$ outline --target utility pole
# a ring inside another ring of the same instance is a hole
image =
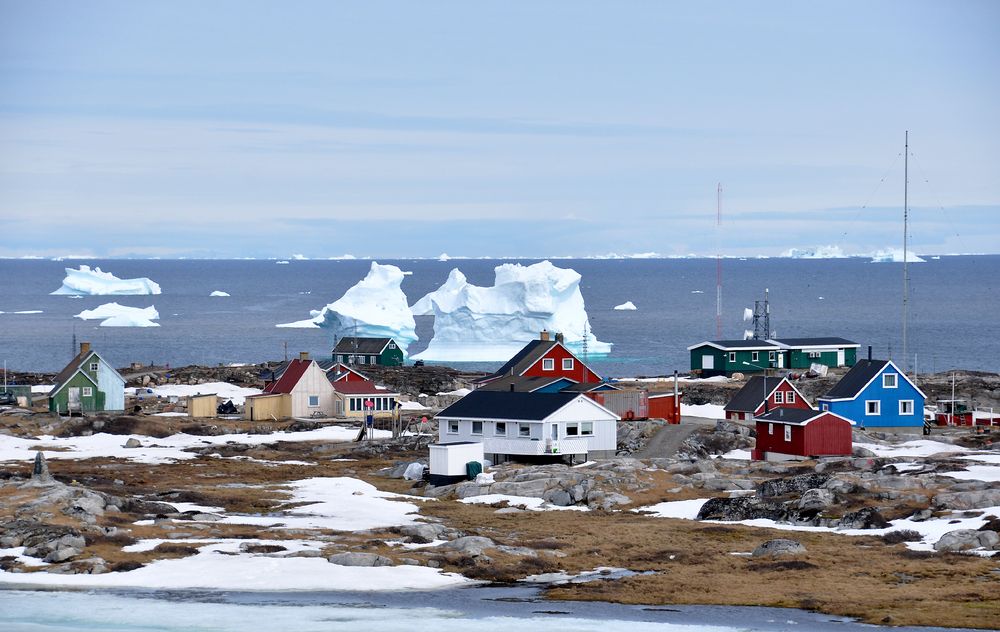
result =
[[[903,270],[902,333],[902,371],[907,372],[908,356],[908,340],[907,336],[908,316],[908,260],[908,142],[908,129],[905,133],[904,150],[904,224],[903,247]]]
[[[717,259],[716,263],[717,281],[717,297],[716,320],[716,339],[722,339],[722,266],[721,243],[721,229],[722,221],[721,198],[722,188],[721,183],[718,183],[717,190],[717,229],[716,233],[717,243]]]

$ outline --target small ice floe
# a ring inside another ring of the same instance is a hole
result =
[[[692,290],[691,293],[694,294],[704,294],[704,291],[698,290]]]
[[[25,315],[35,314],[39,314],[43,313],[43,310],[24,310],[20,311],[16,311],[12,313],[14,314]]]
[[[283,265],[288,265],[289,263],[289,261],[285,260],[280,260],[276,261],[276,264]]]
[[[223,291],[217,290],[211,292],[210,297],[229,297],[232,296],[228,293]]]
[[[613,308],[614,310],[623,311],[632,311],[637,310],[637,308],[632,301],[626,301],[625,303],[618,305]]]

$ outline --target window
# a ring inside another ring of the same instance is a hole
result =
[[[821,406],[821,410],[824,411],[829,411],[829,404],[827,403],[822,403]]]
[[[96,362],[94,362],[90,364],[90,371],[93,372],[97,372],[99,368],[99,364]]]
[[[751,361],[754,362],[758,362],[759,360],[759,353],[758,351],[755,351],[751,352]]]
[[[365,356],[358,356],[357,359],[357,363],[362,365],[366,363],[366,361]]]
[[[887,373],[883,375],[883,388],[897,388],[897,375],[893,373]]]
[[[593,422],[581,422],[581,436],[593,436],[594,432],[593,426]]]
[[[736,352],[729,352],[728,356],[728,360],[731,364],[736,362]]]
[[[472,421],[472,425],[471,434],[476,435],[483,435],[483,421]]]
[[[784,402],[784,392],[779,390],[774,393],[774,400],[775,404],[783,404]]]
[[[785,394],[785,404],[794,404],[796,400],[795,391],[787,391]]]
[[[308,407],[319,407],[319,399],[320,399],[318,395],[308,395]]]
[[[93,391],[92,387],[82,387],[82,396],[86,397],[90,397],[93,395]]]
[[[579,436],[579,427],[578,423],[574,422],[568,422],[566,425],[566,436]]]
[[[784,428],[784,439],[786,442],[790,442],[792,433],[790,425],[785,425]]]
[[[507,432],[506,426],[506,422],[495,422],[495,436],[506,436]]]
[[[531,437],[531,429],[530,424],[520,423],[518,427],[518,437]]]
[[[914,404],[913,400],[899,400],[899,415],[914,415]]]
[[[769,354],[769,361],[773,363],[776,359],[776,352],[774,351],[770,351]]]
[[[880,400],[866,400],[866,415],[880,415]]]
[[[343,363],[347,360],[346,359],[345,355],[341,354],[337,357],[339,358],[339,362]]]
[[[448,434],[458,434],[459,430],[459,421],[450,421],[448,425]]]
[[[564,358],[562,361],[562,370],[574,370],[574,360],[571,358]]]
[[[773,435],[774,433],[774,424],[772,423],[768,423],[768,433],[769,435]]]
[[[554,371],[554,359],[550,358],[544,358],[542,361],[542,367],[543,371]]]
[[[390,342],[388,345],[388,348],[391,349],[395,349],[396,347],[395,343],[394,342]]]
[[[807,356],[811,359],[816,359],[821,358],[821,353],[818,351],[810,351]]]
[[[352,411],[357,411],[357,399],[355,398],[349,398],[349,410]]]

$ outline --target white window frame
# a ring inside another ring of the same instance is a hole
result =
[[[320,407],[320,395],[308,395],[308,407]]]
[[[795,404],[796,400],[795,391],[786,391],[785,394],[785,404]]]
[[[808,358],[812,359],[816,359],[821,358],[821,352],[817,351],[812,351],[808,352]]]
[[[518,423],[518,437],[523,438],[531,438],[531,425],[526,423]]]
[[[506,437],[507,433],[506,422],[495,422],[494,431],[494,436],[499,436]]]
[[[899,400],[899,415],[904,415],[911,416],[915,414],[914,411],[915,411],[914,400]],[[909,411],[905,410],[906,406],[904,405],[908,405]]]
[[[562,369],[568,371],[574,369],[574,362],[573,358],[562,358]]]
[[[883,379],[883,388],[890,389],[894,389],[898,387],[898,375],[894,373],[886,373],[882,375]],[[892,385],[888,384],[888,378],[892,377]]]
[[[824,402],[825,403],[821,403],[820,407],[823,412],[829,411],[829,404]]]
[[[566,422],[565,436],[570,437],[580,436],[580,430],[578,422]]]
[[[471,427],[470,434],[475,435],[482,436],[484,431],[483,425],[484,425],[482,421],[471,421]],[[478,431],[477,428],[477,423],[478,425]]]
[[[555,364],[553,358],[542,358],[542,371],[554,371]]]
[[[784,392],[780,390],[776,390],[774,394],[774,401],[776,405],[785,403],[784,398]]]
[[[784,427],[784,440],[789,443],[792,439],[792,430],[791,426],[786,424]]]
[[[768,358],[769,362],[773,362],[776,361],[776,352],[774,351],[768,351],[769,355]]]
[[[580,423],[580,436],[594,436],[594,422],[589,421],[585,421]]]
[[[357,357],[357,364],[363,365],[366,364],[366,360],[364,355],[360,355],[358,356]]]
[[[736,352],[729,352],[728,355],[728,362],[731,363],[735,363],[736,361]]]
[[[391,349],[395,349],[396,347],[395,343],[394,342],[390,342],[388,345],[388,348]]]
[[[865,405],[865,416],[880,416],[881,400],[866,400]],[[874,404],[874,412],[872,412],[872,404]]]
[[[769,435],[773,435],[774,433],[774,423],[768,423],[768,433]]]
[[[459,432],[460,425],[458,421],[449,421],[448,424],[447,434],[458,434]]]
[[[759,351],[752,351],[751,354],[751,361],[754,362],[758,362],[759,360]]]
[[[99,369],[99,363],[97,362],[94,362],[90,363],[90,371],[93,372],[97,372]]]
[[[81,392],[81,396],[84,397],[92,397],[93,395],[93,388],[88,386],[89,387],[82,387]]]

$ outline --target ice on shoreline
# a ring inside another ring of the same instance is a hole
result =
[[[74,316],[83,320],[102,320],[99,326],[106,327],[159,327],[160,325],[151,321],[159,319],[159,315],[154,306],[139,308],[120,305],[116,302],[110,302],[91,310],[85,310]]]
[[[547,260],[532,265],[504,264],[495,267],[494,286],[481,287],[470,284],[458,268],[453,269],[442,286],[418,300],[411,308],[414,315],[434,315],[434,335],[427,348],[413,358],[434,361],[502,361],[508,359],[543,330],[563,334],[565,343],[572,351],[581,352],[585,337],[589,355],[603,355],[610,352],[612,345],[598,340],[591,331],[580,287],[581,275],[574,270],[559,268]]]
[[[99,267],[92,269],[87,265],[80,265],[79,269],[65,268],[66,275],[60,288],[50,294],[53,295],[161,295],[161,289],[159,285],[148,278],[120,279],[111,273],[102,271]]]
[[[372,262],[371,267],[366,277],[346,291],[342,297],[319,310],[312,310],[310,319],[277,325],[277,327],[300,328],[320,328],[328,330],[336,340],[346,336],[373,337],[391,337],[405,354],[411,343],[417,339],[413,315],[409,309],[407,299],[401,288],[405,274],[399,267]]]

